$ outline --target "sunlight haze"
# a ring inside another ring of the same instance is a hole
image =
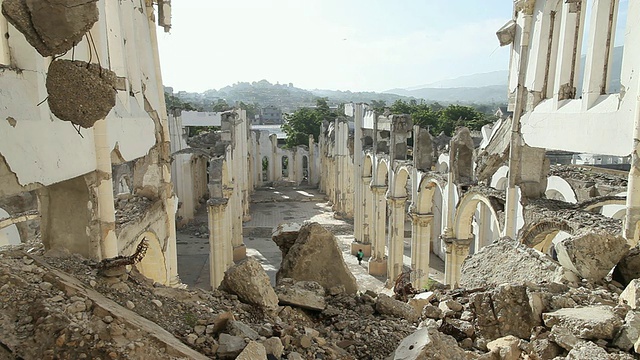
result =
[[[454,1],[430,0],[383,1],[379,0],[315,0],[247,0],[225,1],[197,0],[173,0],[172,5],[172,33],[159,33],[159,44],[164,84],[177,90],[198,91],[223,87],[240,81],[249,82],[265,79],[272,83],[292,83],[299,88],[382,92],[389,89],[413,87],[464,75],[508,69],[509,47],[499,47],[495,32],[512,17],[513,2],[509,0],[458,0]]]

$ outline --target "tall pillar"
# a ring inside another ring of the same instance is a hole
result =
[[[224,220],[228,201],[226,198],[213,198],[208,200],[207,205],[208,212],[209,240],[210,249],[209,254],[210,278],[210,282],[212,289],[217,289],[224,277],[224,273],[230,264],[228,262],[228,254],[226,250],[230,247],[230,239],[228,235],[227,227]]]
[[[404,243],[404,226],[406,197],[392,197],[387,200],[391,209],[389,239],[389,245],[388,268],[387,273],[390,280],[390,284],[393,284],[398,275],[402,273],[403,267]]]
[[[113,194],[112,167],[111,160],[111,151],[108,139],[108,134],[106,120],[102,119],[95,122],[93,129],[96,158],[96,173],[104,176],[98,176],[98,182],[95,192],[98,208],[98,220],[102,258],[112,258],[118,256],[118,242],[115,229],[115,212]],[[169,216],[175,217],[172,213]]]
[[[362,250],[366,257],[370,257],[372,254],[371,235],[370,237],[373,215],[373,194],[370,187],[371,177],[361,177],[361,181],[355,184],[359,183],[359,189],[355,190],[361,192],[360,200],[356,201],[354,204],[354,209],[359,209],[359,213],[356,211],[356,218],[359,218],[359,222],[354,223],[354,231],[357,227],[359,232],[353,234],[360,234],[355,236],[355,240],[351,247],[351,252],[354,256],[358,250]]]
[[[460,278],[460,274],[462,263],[469,254],[469,247],[474,238],[468,239],[445,238],[444,240],[446,253],[445,264],[445,285],[449,285],[453,288],[457,288]]]
[[[383,185],[372,185],[371,188],[374,197],[375,211],[374,231],[372,241],[372,257],[369,263],[369,274],[376,276],[384,276],[387,272],[387,268],[385,255],[386,237],[386,205],[385,194],[387,190],[387,186]]]
[[[412,268],[416,274],[414,282],[414,287],[417,289],[422,289],[428,284],[430,265],[430,247],[431,241],[432,223],[434,216],[432,213],[425,214],[417,213],[411,213],[412,223],[412,235],[411,260]]]

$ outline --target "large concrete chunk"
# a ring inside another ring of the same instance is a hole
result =
[[[293,245],[296,241],[299,234],[300,229],[302,225],[297,223],[280,223],[274,230],[272,234],[272,240],[277,244],[280,249],[282,253],[283,259],[287,254],[289,250]]]
[[[612,359],[609,355],[606,350],[598,346],[592,342],[582,342],[572,349],[569,353],[566,358],[568,360],[574,360],[597,359]]]
[[[227,290],[238,295],[239,299],[247,303],[256,305],[271,309],[277,308],[278,304],[278,298],[270,283],[270,279],[260,264],[260,263],[250,257],[228,269],[225,273],[221,286]]]
[[[563,266],[590,281],[597,281],[602,280],[630,249],[625,238],[620,236],[616,236],[606,233],[590,233],[592,232],[566,238],[555,245],[558,256],[558,260]]]
[[[622,322],[614,312],[611,306],[591,306],[582,308],[565,308],[557,310],[553,312],[543,314],[544,324],[548,327],[560,326],[565,328],[570,331],[573,335],[583,339],[613,339],[622,326]]]
[[[640,247],[636,246],[629,251],[618,263],[615,268],[613,274],[613,280],[615,280],[626,286],[634,279],[640,278]]]
[[[384,294],[380,294],[376,299],[375,308],[378,313],[392,316],[405,319],[413,322],[417,321],[421,315],[421,313],[415,310],[413,307],[406,303],[392,298]]]
[[[619,304],[625,304],[629,305],[633,309],[637,309],[640,305],[640,279],[633,279],[629,284],[621,294],[620,293],[619,300]]]
[[[559,282],[567,276],[565,271],[560,265],[544,254],[534,249],[521,244],[517,241],[504,237],[485,247],[471,257],[466,259],[462,266],[461,272],[460,287],[475,288],[506,283],[517,284],[522,284],[526,282],[540,283],[547,282]]]
[[[258,360],[267,359],[267,355],[265,347],[261,344],[254,341],[250,341],[246,346],[243,351],[239,354],[236,360]]]
[[[640,316],[637,312],[633,311],[629,311],[626,316],[622,329],[617,336],[613,344],[621,350],[628,351],[633,348],[634,345],[640,337]]]
[[[441,333],[435,329],[427,328],[422,328],[403,340],[395,351],[393,359],[396,360],[439,360],[466,359],[465,351],[459,347],[456,341],[453,337]]]
[[[320,311],[326,309],[325,294],[325,289],[315,281],[303,281],[295,282],[291,279],[282,279],[275,289],[276,293],[281,304],[290,305],[311,310],[315,310]]]
[[[346,265],[336,239],[333,234],[317,223],[309,223],[302,226],[296,241],[282,261],[281,266],[276,275],[277,282],[284,278],[290,278],[300,281],[315,281],[325,288],[343,285],[347,293],[352,294],[357,293],[357,284],[355,278]]]
[[[90,65],[85,62],[57,59],[50,64],[46,82],[46,86],[48,94],[48,101],[51,112],[61,120],[68,121],[85,128],[91,128],[97,120],[104,119],[115,105],[116,92],[114,87],[116,74],[95,64]]]

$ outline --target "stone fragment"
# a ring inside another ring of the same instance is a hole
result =
[[[298,237],[300,229],[302,225],[298,223],[280,223],[274,230],[272,234],[272,239],[280,249],[282,253],[282,259],[286,256],[289,250],[293,245]]]
[[[557,344],[561,347],[568,351],[572,350],[576,345],[584,341],[576,336],[568,329],[564,327],[560,326],[554,326],[551,330],[549,337],[549,341],[550,340]]]
[[[612,275],[613,280],[617,281],[624,286],[626,286],[634,279],[640,278],[640,245],[637,245],[630,250],[617,264]]]
[[[438,319],[442,317],[442,311],[439,307],[429,304],[423,308],[423,309],[422,313],[425,317],[433,319]]]
[[[536,339],[531,342],[531,354],[537,356],[538,359],[553,359],[558,356],[563,352],[562,348],[555,343],[546,338],[543,339]]]
[[[276,275],[277,282],[284,278],[290,278],[300,281],[315,281],[325,288],[341,285],[345,287],[346,294],[355,294],[358,288],[355,278],[346,265],[336,239],[334,235],[316,222],[303,225],[295,242],[281,262],[281,266]]]
[[[235,320],[232,312],[225,312],[220,314],[219,314],[214,318],[213,323],[207,326],[206,334],[214,334],[216,335],[226,328],[229,322]]]
[[[637,312],[633,311],[629,311],[626,315],[622,329],[616,337],[613,343],[613,345],[622,350],[628,351],[634,347],[634,345],[640,337],[640,316]]]
[[[426,305],[430,304],[430,302],[435,296],[436,295],[432,292],[424,292],[414,296],[413,298],[409,299],[408,304],[414,308],[418,313],[422,313],[423,310]]]
[[[623,292],[619,296],[619,304],[626,304],[633,309],[637,309],[640,305],[640,279],[633,279],[627,286]]]
[[[192,333],[187,335],[186,339],[189,344],[194,345],[195,343],[198,338],[199,337],[195,334]]]
[[[284,351],[284,346],[282,343],[281,339],[277,337],[271,337],[267,339],[262,343],[266,350],[266,353],[272,355],[278,359],[280,359]]]
[[[487,343],[487,347],[489,351],[498,353],[501,360],[518,360],[522,352],[519,348],[520,339],[517,338],[511,335],[504,337],[491,341]]]
[[[418,330],[404,339],[402,341],[394,352],[393,359],[399,360],[402,359],[422,359],[439,360],[462,359],[466,359],[465,351],[459,347],[456,341],[453,337],[443,334],[434,329],[423,328]]]
[[[416,312],[415,309],[406,303],[394,299],[384,294],[380,294],[376,300],[375,308],[377,312],[381,314],[393,316],[406,319],[406,320],[414,322],[419,321],[420,313]]]
[[[276,287],[275,290],[280,304],[290,305],[306,309],[320,311],[326,309],[325,294],[325,289],[315,281],[301,281],[295,282],[291,279],[282,279]]]
[[[278,299],[274,290],[271,286],[270,279],[260,264],[253,257],[249,257],[229,268],[225,273],[222,283],[222,287],[237,295],[244,302],[270,309],[275,309],[278,305]]]
[[[250,327],[242,322],[238,321],[232,321],[234,320],[228,322],[227,326],[227,330],[230,335],[236,336],[244,338],[248,338],[252,340],[258,340],[259,336],[258,332],[254,330]]]
[[[622,322],[615,314],[611,306],[602,305],[600,306],[592,306],[581,308],[565,308],[557,310],[553,312],[543,314],[544,325],[550,328],[556,326],[560,326],[565,328],[570,331],[573,335],[582,339],[612,339],[622,326]]]
[[[300,353],[294,351],[294,352],[289,353],[287,356],[287,360],[302,360],[304,359],[301,354],[298,354]]]
[[[43,291],[48,291],[52,289],[53,285],[50,283],[45,281],[40,283],[39,286]]]
[[[575,280],[575,276],[565,270],[556,262],[546,255],[517,241],[504,237],[483,248],[475,254],[464,261],[461,270],[460,286],[468,289],[489,286],[495,286],[506,283],[515,284],[522,284],[526,282],[539,283],[559,282],[568,277]]]
[[[219,346],[217,350],[217,354],[220,358],[225,359],[235,359],[242,351],[245,348],[246,344],[243,338],[223,333],[220,335],[218,340]]]
[[[440,302],[438,306],[438,307],[442,312],[444,317],[448,317],[452,316],[456,313],[462,311],[462,305],[457,302],[457,301],[450,299],[449,300],[445,300]]]
[[[135,305],[132,301],[128,300],[126,302],[126,307],[131,310],[135,308]]]
[[[238,356],[235,360],[260,360],[267,359],[267,353],[265,347],[261,344],[254,341],[250,341]]]
[[[606,350],[598,346],[594,343],[589,341],[585,341],[578,344],[570,351],[565,360],[574,360],[597,359],[611,359],[608,354]]]
[[[621,236],[616,236],[606,233],[598,233],[588,232],[580,235],[575,235],[558,242],[555,247],[560,264],[566,268],[574,272],[583,278],[592,281],[598,281],[602,280],[629,250],[628,242]]]
[[[159,307],[159,308],[163,306],[163,304],[160,300],[154,299],[150,301],[152,302],[152,303],[158,307]]]

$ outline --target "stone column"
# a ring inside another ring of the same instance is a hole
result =
[[[210,281],[212,289],[217,289],[224,277],[224,273],[230,264],[228,262],[228,254],[227,249],[231,249],[231,239],[228,237],[229,233],[224,220],[228,201],[226,198],[213,198],[207,201],[208,217],[210,254],[209,255]]]
[[[225,217],[225,225],[228,229],[232,246],[230,249],[231,253],[231,258],[233,262],[240,261],[246,257],[246,247],[243,242],[242,231],[242,216],[241,218],[242,210],[239,193],[232,188],[225,187],[223,190],[224,197],[228,199],[229,203],[228,210]]]
[[[374,214],[375,218],[372,242],[372,257],[369,263],[369,274],[376,276],[384,276],[387,272],[385,253],[386,239],[386,205],[385,194],[387,190],[387,186],[383,185],[372,185],[371,189],[373,193],[375,207]]]
[[[430,263],[430,247],[431,241],[432,223],[434,216],[432,213],[425,214],[415,213],[411,213],[412,225],[412,235],[411,258],[412,269],[415,271],[416,275],[414,282],[414,288],[421,289],[427,285],[429,277]]]
[[[469,255],[469,247],[474,238],[466,239],[458,239],[445,237],[444,239],[446,255],[445,262],[445,285],[449,285],[453,288],[457,287],[460,279],[460,272],[463,260]]]
[[[393,284],[398,275],[402,272],[403,268],[404,242],[404,226],[406,197],[392,197],[388,199],[388,203],[391,209],[389,239],[389,250],[387,274],[391,284]]]
[[[359,215],[355,215],[360,218],[359,222],[355,223],[354,227],[359,228],[357,232],[353,232],[356,234],[354,243],[351,246],[351,251],[352,255],[356,254],[358,250],[362,249],[366,257],[370,257],[372,249],[370,232],[371,232],[373,213],[373,194],[370,187],[371,177],[361,177],[359,190],[355,190],[361,192],[360,201],[356,201],[354,207],[359,210]]]

